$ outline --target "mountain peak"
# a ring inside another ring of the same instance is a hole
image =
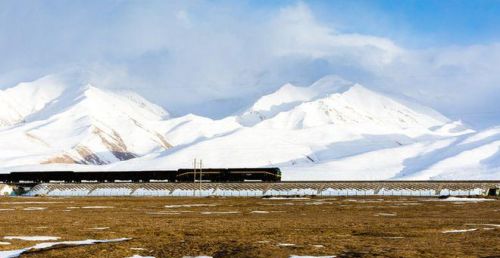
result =
[[[292,128],[316,126],[330,124],[354,124],[365,123],[380,126],[394,126],[398,128],[408,128],[415,127],[428,128],[445,124],[450,121],[445,117],[431,109],[420,105],[413,101],[403,101],[396,97],[380,93],[367,88],[359,84],[348,81],[334,75],[330,75],[322,78],[307,87],[299,87],[289,84],[285,84],[273,93],[264,96],[257,100],[254,105],[239,117],[239,122],[245,126],[252,126],[265,120],[270,120],[263,124],[273,127],[287,127]]]
[[[150,102],[133,92],[102,89],[87,81],[78,79],[73,82],[71,74],[56,74],[43,77],[37,80],[30,82],[21,83],[4,91],[0,91],[0,124],[17,126],[0,130],[0,140],[6,146],[14,150],[16,144],[24,145],[23,155],[31,155],[42,162],[55,163],[65,162],[87,164],[103,164],[131,158],[150,152],[156,149],[166,149],[171,147],[167,140],[153,125],[169,117],[168,113],[160,107]],[[1,137],[3,135],[14,135],[15,137]]]
[[[75,73],[67,73],[51,74],[30,82],[22,82],[13,87],[4,90],[0,90],[0,126],[9,126],[28,121],[44,120],[67,111],[74,110],[76,115],[88,115],[93,117],[97,117],[106,114],[110,115],[114,114],[117,115],[121,114],[132,117],[136,119],[145,118],[159,120],[169,117],[169,114],[162,108],[146,100],[140,96],[130,91],[123,91],[102,89],[90,83],[87,77],[84,73],[79,72]]]
[[[318,92],[319,93],[328,93],[330,94],[335,93],[339,93],[343,92],[347,90],[352,86],[354,85],[353,83],[342,78],[336,75],[328,75],[323,77],[316,81],[308,87]]]
[[[263,96],[256,101],[252,107],[245,112],[239,119],[239,121],[242,125],[249,126],[254,125],[259,122],[280,113],[288,110],[301,103],[311,101],[318,98],[327,96],[331,94],[344,92],[350,88],[354,83],[347,81],[336,75],[328,75],[318,80],[309,86],[307,87],[302,87],[296,86],[290,83],[286,83],[273,93]]]

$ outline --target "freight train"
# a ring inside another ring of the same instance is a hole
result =
[[[92,182],[153,182],[157,181],[180,182],[206,181],[215,182],[232,182],[255,181],[274,182],[281,181],[281,172],[279,168],[205,168],[201,170],[197,169],[159,170],[131,171],[42,171],[17,172],[13,172],[5,174],[0,174],[0,182],[7,183],[39,183],[62,182],[69,183]]]

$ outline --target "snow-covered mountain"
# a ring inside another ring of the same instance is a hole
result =
[[[336,77],[328,76],[305,88],[286,84],[274,93],[262,97],[247,111],[239,119],[240,123],[250,125],[261,124],[267,127],[278,129],[302,129],[329,125],[342,126],[357,125],[358,129],[361,125],[367,132],[375,129],[390,130],[413,129],[420,133],[432,127],[447,124],[449,120],[434,110],[412,103],[405,102],[388,97],[370,90],[358,84],[349,83]]]
[[[156,130],[159,123],[168,117],[168,113],[158,106],[150,103],[141,97],[131,92],[113,92],[96,88],[89,84],[70,84],[54,76],[49,76],[30,83],[23,83],[1,92],[6,109],[2,109],[0,116],[3,122],[0,132],[0,164],[5,167],[36,163],[44,164],[57,163],[74,164],[105,164],[137,157],[159,149],[167,149],[172,147],[161,133]]]
[[[274,92],[260,98],[244,112],[218,120],[192,115],[172,118],[161,108],[130,92],[120,92],[100,89],[88,84],[83,80],[77,82],[58,76],[47,76],[36,81],[22,84],[0,92],[0,166],[3,171],[31,169],[91,169],[108,170],[131,169],[171,169],[191,166],[193,158],[202,158],[206,167],[280,166],[285,180],[368,179],[452,179],[477,178],[500,179],[500,128],[492,128],[478,133],[458,121],[452,121],[433,110],[401,97],[373,91],[361,85],[349,82],[335,76],[326,76],[307,88],[286,84]]]

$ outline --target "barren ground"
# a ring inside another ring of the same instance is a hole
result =
[[[215,257],[288,257],[292,255],[335,255],[339,257],[477,257],[500,256],[500,200],[472,203],[449,202],[426,198],[342,198],[321,198],[276,200],[253,198],[52,198],[43,197],[29,198],[13,198],[1,197],[0,202],[0,242],[9,242],[11,245],[0,245],[0,250],[10,250],[30,246],[39,243],[20,240],[6,240],[3,236],[60,236],[60,241],[92,239],[133,238],[129,241],[56,249],[26,254],[22,257],[127,257],[135,255],[162,257],[177,257],[201,255],[209,255]],[[477,229],[473,231],[443,234],[444,230]],[[204,204],[213,206],[189,206],[194,204]]]

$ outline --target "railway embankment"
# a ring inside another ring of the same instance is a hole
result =
[[[141,196],[200,197],[214,196],[231,197],[255,197],[278,196],[413,196],[417,197],[462,196],[499,196],[500,181],[330,181],[328,182],[243,182],[231,183],[209,182],[177,183],[50,183],[39,184],[24,190],[24,196]]]

